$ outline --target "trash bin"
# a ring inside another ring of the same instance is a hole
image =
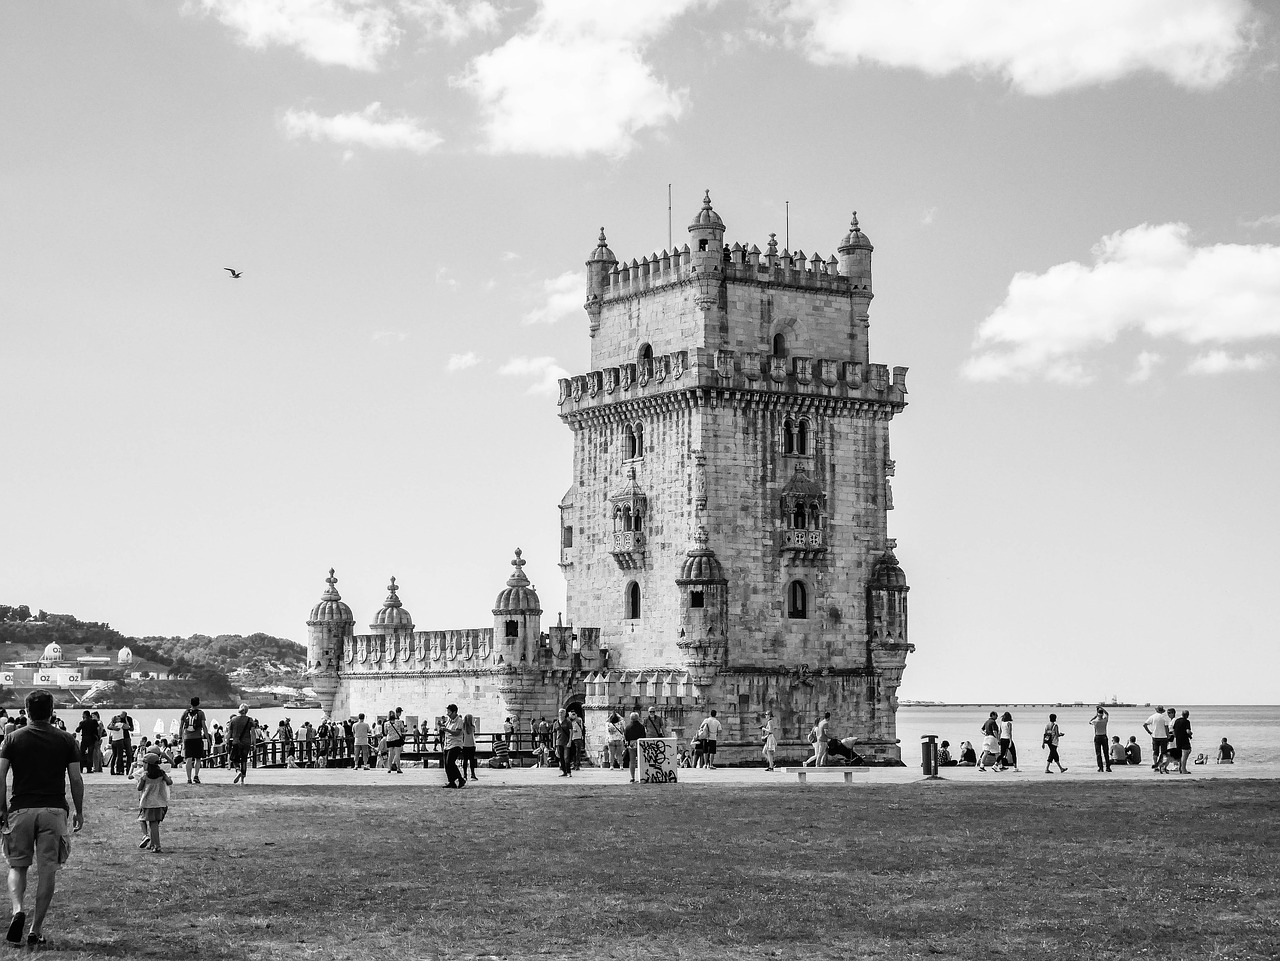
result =
[[[921,738],[922,772],[926,777],[938,777],[938,735],[923,735]]]

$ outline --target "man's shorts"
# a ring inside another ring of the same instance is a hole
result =
[[[10,866],[16,868],[29,867],[36,859],[42,867],[56,867],[66,862],[70,855],[71,841],[68,831],[68,812],[59,806],[11,810],[8,815],[8,822],[2,833],[3,853]]]
[[[717,741],[713,739],[705,739],[704,742],[703,749],[705,754],[715,756],[717,749]]]
[[[249,760],[250,746],[233,742],[228,747],[229,763],[236,765]]]
[[[201,738],[183,739],[183,758],[199,760],[205,758],[205,741]]]

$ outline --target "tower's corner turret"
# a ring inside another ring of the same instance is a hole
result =
[[[697,305],[704,309],[714,306],[718,299],[719,287],[723,279],[724,243],[725,225],[721,217],[712,207],[708,189],[704,194],[703,204],[688,227],[690,238],[692,272],[698,282]]]
[[[533,660],[540,635],[540,616],[542,612],[539,596],[523,570],[527,562],[523,559],[521,550],[516,548],[512,562],[513,572],[506,582],[506,586],[497,596],[492,613],[494,617],[494,643],[504,666],[518,666]]]
[[[844,237],[839,248],[841,272],[847,277],[855,294],[864,292],[868,300],[872,295],[872,255],[874,248],[866,234],[860,229],[857,212],[853,211],[849,232]]]
[[[685,666],[699,687],[709,684],[712,678],[727,661],[727,582],[722,565],[709,545],[709,534],[704,526],[699,525],[693,536],[693,546],[688,550],[675,583],[680,590],[681,611],[679,636],[676,643]]]
[[[319,697],[326,712],[332,711],[334,698],[339,685],[338,674],[344,648],[352,642],[354,619],[350,608],[342,599],[336,588],[337,579],[332,567],[325,582],[328,586],[320,600],[313,608],[308,623],[308,674],[313,688]]]
[[[590,319],[590,334],[593,338],[599,328],[602,303],[610,273],[617,265],[616,257],[607,244],[604,228],[601,226],[597,244],[586,262],[587,272],[587,289],[584,307]]]

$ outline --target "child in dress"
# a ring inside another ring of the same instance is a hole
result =
[[[170,799],[169,789],[173,782],[166,772],[161,768],[161,755],[153,751],[144,758],[146,769],[138,778],[138,790],[141,794],[139,805],[140,812],[138,819],[143,836],[139,849],[149,849],[154,853],[162,853],[160,838],[160,823],[166,815]]]

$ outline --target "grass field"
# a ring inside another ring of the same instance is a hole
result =
[[[91,783],[88,825],[59,881],[45,952],[72,959],[97,957],[266,959],[443,958],[945,958],[1254,959],[1280,956],[1280,781],[1024,786],[1016,790],[928,782],[852,788],[664,786],[381,788],[182,787],[164,827],[166,855],[137,851],[136,791]]]

